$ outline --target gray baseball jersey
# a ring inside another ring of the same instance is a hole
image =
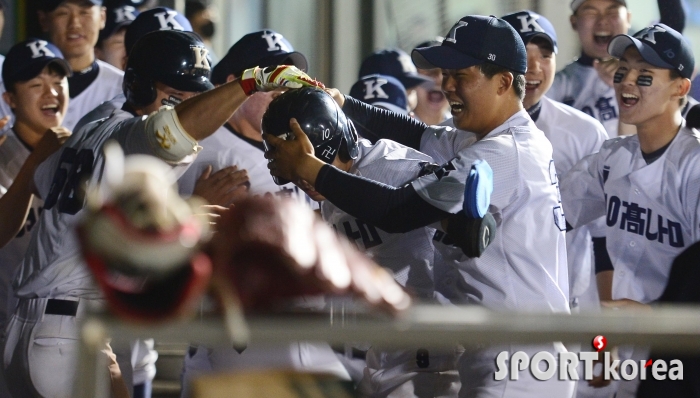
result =
[[[0,325],[4,326],[7,319],[8,305],[7,301],[11,291],[10,287],[13,274],[21,263],[29,244],[32,230],[36,225],[44,203],[40,198],[34,197],[26,220],[18,234],[0,250]],[[5,142],[0,147],[0,197],[5,194],[13,182],[22,166],[30,155],[30,151],[17,137],[11,129]]]
[[[32,236],[26,255],[13,283],[17,297],[23,298],[51,298],[65,296],[81,297],[89,299],[99,298],[101,295],[82,259],[75,228],[82,214],[83,200],[77,193],[85,180],[88,186],[98,183],[102,177],[104,162],[102,147],[107,140],[112,139],[119,143],[127,155],[136,153],[155,154],[155,149],[151,145],[145,130],[146,117],[135,117],[126,111],[118,110],[108,119],[92,124],[74,133],[60,149],[39,166],[34,176],[35,184],[39,194],[44,200],[44,210]]]
[[[563,178],[561,186],[567,218],[573,227],[583,225],[598,217],[605,216],[606,222],[605,235],[607,239],[607,249],[614,267],[614,273],[612,293],[614,299],[628,298],[645,304],[658,299],[666,285],[672,262],[685,248],[700,239],[700,133],[683,126],[661,157],[649,164],[643,158],[637,135],[628,136],[606,141],[599,152],[584,158]]]
[[[556,73],[554,81],[546,96],[556,101],[562,102],[586,113],[599,120],[606,130],[610,138],[616,137],[618,133],[619,111],[614,89],[601,80],[595,69],[586,60],[580,59],[569,64],[563,69]]]
[[[395,279],[403,286],[407,287],[418,296],[422,298],[432,298],[434,289],[432,276],[433,252],[432,237],[435,231],[432,227],[419,228],[406,233],[388,233],[344,212],[327,200],[321,203],[322,218],[334,227],[338,233],[345,236],[361,250],[365,252],[379,264],[393,273]],[[389,140],[379,140],[373,145],[365,139],[359,141],[359,155],[348,172],[396,187],[404,186],[419,176],[423,166],[433,163],[433,159],[422,153]]]
[[[542,130],[552,144],[557,176],[561,180],[577,162],[585,156],[598,152],[601,146],[608,136],[600,122],[586,114],[564,104],[542,97],[541,102],[541,110],[535,123],[538,128]],[[566,233],[570,298],[573,300],[584,294],[589,287],[593,270],[591,240],[591,232],[588,225]],[[602,236],[601,226],[605,222],[602,218],[595,221],[595,225],[589,225],[595,229],[594,236]]]
[[[98,105],[86,114],[82,116],[75,126],[73,131],[77,131],[85,125],[92,122],[111,116],[115,111],[120,109],[126,101],[126,98],[123,92],[109,100],[105,101]]]
[[[449,265],[457,268],[466,282],[464,294],[468,302],[479,303],[493,309],[569,312],[565,231],[566,227],[559,196],[557,175],[552,158],[552,146],[543,133],[534,124],[524,109],[513,115],[503,124],[475,143],[473,135],[449,128],[430,128],[423,134],[420,150],[437,160],[453,158],[440,175],[432,174],[417,179],[412,184],[421,197],[433,206],[454,214],[462,209],[464,185],[472,163],[476,160],[486,160],[492,169],[494,186],[489,211],[494,215],[498,229],[491,244],[479,258],[466,258],[460,250],[447,245],[449,238],[442,231],[434,237],[435,249],[441,251],[441,258]]]
[[[122,92],[123,72],[107,63],[97,60],[96,62],[99,67],[99,71],[97,77],[88,87],[75,97],[70,99],[68,110],[63,121],[63,126],[71,130],[73,130],[80,119],[98,105],[113,98]]]

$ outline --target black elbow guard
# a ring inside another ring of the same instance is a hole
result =
[[[453,241],[454,246],[459,247],[468,258],[479,257],[489,245],[495,236],[496,230],[496,221],[490,213],[486,213],[483,218],[469,218],[462,210],[459,213],[450,215],[448,219],[447,233]]]

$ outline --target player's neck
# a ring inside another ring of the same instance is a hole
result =
[[[235,112],[232,116],[227,122],[231,125],[232,128],[245,137],[255,141],[263,142],[261,130],[255,126],[246,118],[237,112]]]
[[[80,56],[72,57],[65,57],[66,60],[69,64],[73,72],[79,72],[91,66],[95,60],[94,52],[89,52]]]
[[[641,151],[648,154],[653,152],[663,147],[673,140],[677,134],[682,121],[680,110],[667,115],[663,114],[644,123],[636,125],[639,142]]]
[[[35,148],[45,132],[45,130],[37,131],[36,129],[20,120],[16,120],[14,124],[13,129],[14,133],[27,145],[32,148]]]
[[[518,100],[519,101],[507,101],[503,106],[498,109],[498,114],[486,125],[477,132],[474,132],[477,136],[479,140],[482,139],[491,132],[503,124],[515,114],[524,109],[522,102]]]

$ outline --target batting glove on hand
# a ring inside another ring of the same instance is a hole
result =
[[[300,88],[306,86],[313,86],[321,88],[326,88],[322,83],[313,79],[293,65],[281,65],[279,66],[271,66],[264,68],[256,67],[245,70],[242,75],[240,80],[240,84],[246,95],[250,96],[252,94],[259,91],[271,91],[280,88]]]

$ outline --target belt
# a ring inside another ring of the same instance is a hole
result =
[[[77,314],[79,303],[79,301],[56,299],[48,299],[46,305],[45,309],[44,314],[49,315],[56,315],[71,316],[75,317]]]

